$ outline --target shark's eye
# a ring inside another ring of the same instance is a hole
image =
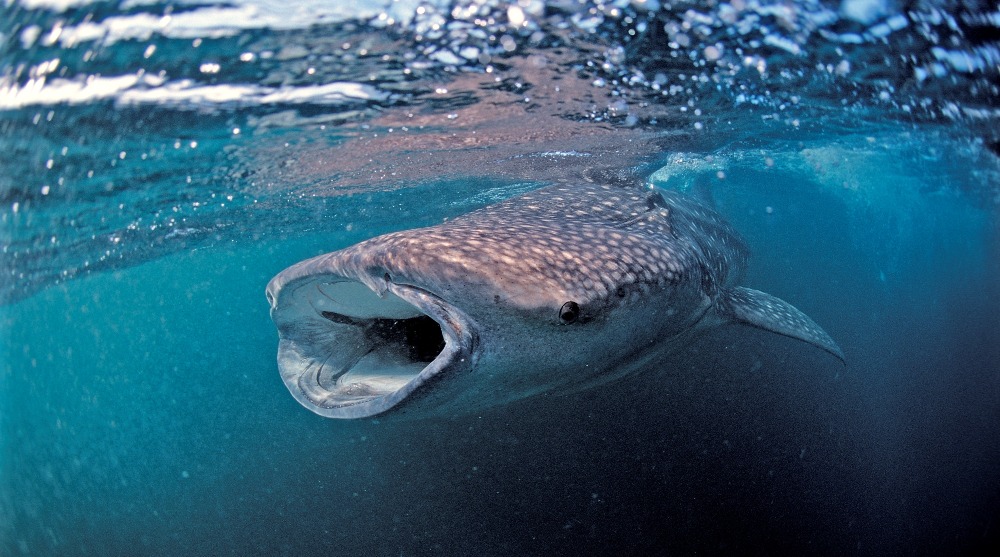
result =
[[[560,321],[564,324],[570,324],[576,321],[579,316],[579,305],[573,301],[568,301],[562,305],[559,314]]]

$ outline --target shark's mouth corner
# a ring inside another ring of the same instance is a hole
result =
[[[303,277],[278,287],[268,286],[268,296],[272,303],[272,317],[279,329],[278,365],[283,380],[293,396],[305,407],[322,416],[334,418],[356,418],[376,415],[395,407],[438,374],[451,374],[471,367],[476,356],[476,333],[473,324],[459,309],[427,291],[413,286],[389,283],[381,296],[360,281],[341,276],[325,274]]]

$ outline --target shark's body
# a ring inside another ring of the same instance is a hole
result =
[[[285,383],[298,401],[320,415],[338,418],[370,417],[408,401],[406,407],[474,410],[556,389],[578,389],[620,377],[651,357],[676,348],[698,330],[727,322],[742,322],[809,342],[843,359],[840,349],[818,325],[791,305],[765,293],[735,286],[747,263],[748,250],[733,229],[712,209],[677,192],[585,184],[550,186],[467,214],[438,226],[386,234],[291,266],[273,278],[266,290],[280,338],[278,364]]]

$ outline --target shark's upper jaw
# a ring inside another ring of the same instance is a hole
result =
[[[300,403],[319,415],[335,418],[355,418],[373,416],[394,407],[432,378],[440,374],[456,373],[471,366],[476,359],[477,336],[474,324],[462,311],[430,292],[415,286],[380,280],[378,295],[369,285],[373,282],[365,276],[365,282],[346,276],[322,273],[300,277],[268,288],[272,303],[272,317],[278,325],[280,338],[278,364],[285,384]]]

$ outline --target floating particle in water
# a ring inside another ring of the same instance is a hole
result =
[[[459,49],[459,55],[464,58],[471,61],[471,60],[478,61],[480,56],[480,51],[478,48],[471,46],[467,46]]]
[[[518,27],[524,24],[526,19],[525,15],[523,11],[519,6],[515,5],[510,5],[507,10],[507,16],[510,23],[513,27]]]
[[[463,63],[463,59],[448,50],[439,50],[434,53],[431,58],[446,65],[458,66]]]
[[[891,9],[887,0],[843,0],[840,6],[840,12],[844,17],[866,25],[873,23],[888,14]]]

